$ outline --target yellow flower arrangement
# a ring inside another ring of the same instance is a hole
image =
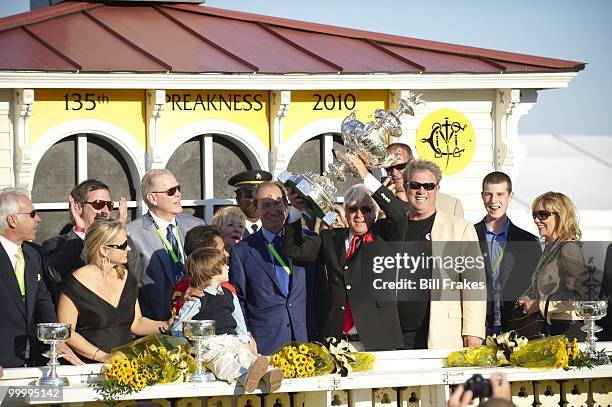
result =
[[[523,367],[533,369],[551,369],[562,368],[567,370],[571,367],[592,367],[598,363],[582,353],[575,338],[571,343],[566,336],[560,335],[547,337],[530,341],[522,337],[517,337],[515,333],[512,331],[495,336],[487,337],[486,346],[474,347],[453,352],[447,358],[448,367],[482,367],[505,366]]]
[[[375,357],[369,353],[357,352],[346,343],[329,338],[323,343],[289,343],[270,357],[271,364],[282,370],[285,378],[301,378],[321,375],[338,372],[345,375],[351,372],[369,371],[373,368]]]
[[[146,386],[161,383],[171,382],[180,379],[186,380],[189,374],[195,370],[195,362],[190,354],[187,342],[184,338],[178,338],[161,335],[152,335],[114,349],[111,354],[110,362],[103,370],[104,380],[93,384],[105,403],[109,406],[113,406],[117,404],[116,400],[118,396],[140,391]]]

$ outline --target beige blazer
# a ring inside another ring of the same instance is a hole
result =
[[[463,348],[462,336],[467,335],[485,338],[486,301],[486,280],[484,267],[473,267],[461,274],[453,270],[448,270],[441,268],[436,263],[432,270],[432,279],[449,279],[459,281],[466,279],[473,282],[482,283],[483,290],[447,289],[443,291],[443,301],[433,300],[436,291],[432,291],[432,298],[430,310],[428,349],[437,349]],[[482,257],[477,234],[474,225],[462,218],[438,211],[436,215],[431,234],[433,256],[470,256],[474,258]],[[446,242],[455,242],[450,245]]]
[[[442,212],[462,218],[464,217],[464,213],[461,202],[460,200],[449,195],[442,193],[438,192],[436,199],[436,209],[441,212]]]

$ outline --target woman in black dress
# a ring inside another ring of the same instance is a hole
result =
[[[81,355],[86,362],[107,362],[111,349],[132,341],[132,334],[140,336],[150,335],[170,328],[172,321],[154,321],[142,316],[139,307],[137,282],[133,274],[128,272],[125,266],[129,249],[126,230],[117,220],[101,220],[95,222],[89,227],[85,236],[85,243],[90,259],[89,264],[74,271],[65,282],[58,303],[58,318],[60,322],[71,324],[73,330],[67,344]]]

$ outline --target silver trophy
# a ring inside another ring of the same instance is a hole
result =
[[[191,378],[191,382],[211,382],[216,380],[214,375],[210,372],[205,371],[203,364],[203,350],[204,352],[203,342],[207,339],[215,335],[215,320],[190,320],[183,322],[183,330],[184,336],[192,342],[196,351],[196,359],[197,367],[195,372]]]
[[[50,359],[47,365],[51,367],[47,377],[41,378],[39,384],[45,386],[62,386],[68,384],[67,378],[58,377],[57,372],[57,366],[59,366],[58,358],[64,355],[58,352],[58,345],[67,341],[71,335],[71,324],[59,323],[39,323],[37,326],[37,336],[40,341],[51,346],[49,350],[43,354]]]
[[[585,325],[581,327],[581,330],[587,334],[585,339],[586,347],[584,352],[590,359],[598,359],[598,353],[596,347],[596,343],[597,339],[595,335],[598,332],[602,331],[602,328],[596,325],[596,321],[607,315],[607,300],[583,300],[574,302],[577,315],[584,320]]]
[[[306,205],[305,210],[313,216],[321,219],[328,225],[332,225],[336,220],[337,216],[333,209],[333,204],[336,198],[337,189],[329,178],[315,173],[309,172],[299,175],[293,175],[290,171],[285,171],[279,175],[278,180],[282,183],[292,188],[304,201]]]
[[[409,93],[408,97],[400,100],[398,109],[394,112],[377,108],[374,114],[374,121],[365,124],[357,120],[354,111],[343,120],[341,127],[343,142],[347,153],[334,152],[335,160],[324,175],[340,181],[346,181],[346,173],[350,173],[355,177],[359,177],[355,167],[347,161],[346,154],[358,155],[368,169],[383,168],[390,166],[399,158],[399,153],[387,156],[387,146],[402,135],[400,116],[404,114],[414,115],[414,106],[424,103],[419,96]]]

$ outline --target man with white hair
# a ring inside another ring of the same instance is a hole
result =
[[[42,344],[37,341],[36,324],[46,322],[57,322],[55,308],[42,277],[42,260],[39,252],[28,242],[36,238],[37,225],[41,221],[28,195],[22,191],[8,188],[0,191],[0,308],[2,312],[0,316],[0,364],[4,367],[15,367],[39,365],[44,363],[41,357]],[[67,360],[74,364],[83,364],[67,345],[63,344],[59,347]]]
[[[139,283],[139,303],[143,316],[156,320],[167,320],[171,315],[172,294],[177,283],[186,275],[183,245],[186,233],[193,227],[204,224],[204,220],[188,215],[182,215],[181,196],[181,186],[171,172],[166,169],[153,169],[146,173],[141,180],[141,189],[142,197],[149,210],[145,215],[129,223],[127,228],[131,250],[128,256],[128,265],[130,272],[134,273]]]

